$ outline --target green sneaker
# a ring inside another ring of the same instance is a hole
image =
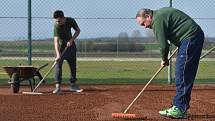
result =
[[[171,108],[163,110],[164,111],[159,111],[159,114],[162,116],[170,117],[171,118],[182,119],[187,118],[186,112],[184,113],[178,108],[176,106],[172,106]]]
[[[159,114],[162,116],[167,116],[167,115],[170,111],[172,108],[173,107],[167,109],[160,111],[159,110]]]
[[[70,88],[68,89],[72,92],[82,92],[83,90],[82,88],[81,90],[77,84],[71,84]]]

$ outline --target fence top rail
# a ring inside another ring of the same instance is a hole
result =
[[[133,17],[73,17],[76,19],[120,19],[118,20],[123,19],[136,19]],[[6,19],[10,18],[17,19],[26,19],[29,17],[20,17],[8,16],[6,17],[0,17],[0,19]],[[30,18],[39,19],[54,19],[51,17],[32,17]],[[215,20],[215,18],[194,18],[192,19],[205,20]]]

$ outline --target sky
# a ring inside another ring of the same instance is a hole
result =
[[[44,17],[47,19],[41,18],[32,18],[32,38],[34,39],[53,38],[53,26],[54,20],[51,18],[54,11],[58,9],[63,10],[66,16],[75,18],[81,30],[80,38],[108,37],[116,37],[122,32],[127,32],[130,37],[133,31],[137,30],[140,31],[142,36],[147,36],[147,33],[151,33],[151,30],[141,28],[136,22],[134,18],[138,10],[142,8],[158,9],[160,8],[169,6],[169,0],[32,0],[32,17]],[[0,9],[0,40],[11,40],[27,39],[28,31],[27,17],[28,13],[28,0],[1,0]],[[204,31],[206,36],[211,37],[215,37],[214,29],[215,27],[215,4],[214,0],[173,0],[173,7],[179,9],[183,11],[189,15],[201,26]],[[112,19],[95,19],[97,18],[114,18]],[[8,17],[18,17],[16,18],[6,18]],[[124,19],[115,19],[117,18],[126,18]],[[23,17],[25,18],[18,18]]]

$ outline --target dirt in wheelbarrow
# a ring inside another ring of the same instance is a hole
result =
[[[132,101],[143,87],[145,85],[80,85],[80,87],[84,89],[84,92],[80,93],[69,92],[67,85],[63,85],[62,92],[60,95],[53,94],[50,92],[54,89],[54,85],[42,85],[38,90],[38,92],[43,92],[43,95],[23,95],[21,91],[30,91],[30,88],[26,86],[21,86],[19,94],[13,94],[9,86],[5,85],[0,87],[0,121],[123,121],[126,119],[114,118],[110,115],[113,113],[122,113]],[[172,119],[167,118],[159,116],[158,111],[165,108],[169,107],[172,99],[175,94],[175,85],[158,85],[152,84],[146,89],[134,104],[128,111],[128,113],[136,114],[140,114],[146,116],[140,120],[161,121],[172,121]],[[215,121],[215,85],[210,85],[196,84],[193,89],[191,103],[191,107],[188,112],[188,119],[182,120],[184,121],[188,120],[199,121]]]

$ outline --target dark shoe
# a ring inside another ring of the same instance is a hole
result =
[[[81,90],[77,84],[71,84],[70,88],[68,89],[72,92],[82,92],[83,90],[82,88]]]

